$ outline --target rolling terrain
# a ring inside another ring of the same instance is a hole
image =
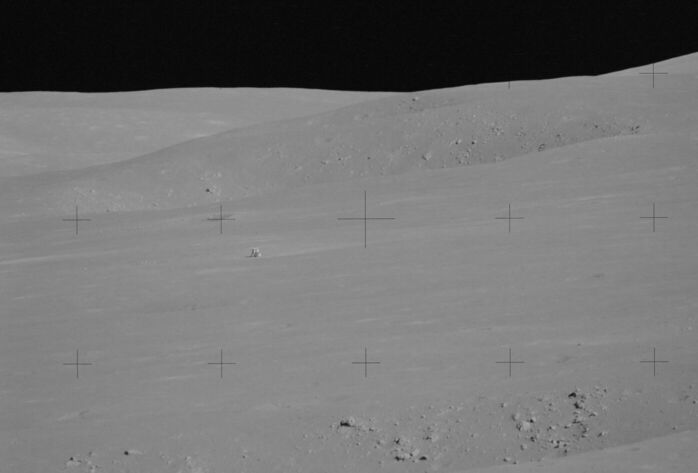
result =
[[[5,177],[80,168],[128,159],[184,141],[258,123],[310,115],[389,94],[289,89],[193,89],[152,90],[123,93],[72,93],[38,92],[9,93],[0,95],[0,176]]]
[[[161,472],[165,473],[382,471],[386,472],[695,471],[698,422],[698,247],[698,80],[694,55],[661,64],[673,70],[652,89],[648,78],[633,73],[506,84],[490,84],[385,96],[308,116],[264,122],[182,142],[122,161],[0,178],[0,472]],[[70,218],[77,203],[83,218],[77,236]],[[261,248],[261,258],[248,258],[251,246]],[[220,201],[229,221],[217,222]],[[362,217],[394,220],[337,220]]]

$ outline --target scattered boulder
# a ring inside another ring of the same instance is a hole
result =
[[[532,430],[533,426],[534,425],[530,422],[526,421],[521,421],[519,422],[518,422],[516,428],[520,431],[524,432],[528,432]]]

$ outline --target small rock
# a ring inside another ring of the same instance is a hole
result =
[[[340,420],[339,425],[339,426],[344,427],[352,427],[356,426],[356,421],[354,417],[350,416]]]
[[[517,429],[524,432],[528,432],[533,429],[531,428],[533,427],[531,423],[526,421],[522,421],[517,424]]]

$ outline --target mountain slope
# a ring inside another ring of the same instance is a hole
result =
[[[70,225],[50,216],[2,225],[0,355],[0,456],[7,471],[202,472],[235,471],[324,471],[449,472],[602,450],[653,438],[673,444],[692,434],[662,438],[672,433],[698,429],[698,370],[695,341],[698,273],[695,233],[698,229],[698,140],[683,133],[657,133],[592,140],[496,163],[309,185],[247,199],[224,209],[235,217],[220,235],[210,207],[95,215],[76,238]],[[337,221],[337,217],[361,217],[363,190],[368,190],[368,214],[397,220],[368,223],[368,247],[364,249],[362,223]],[[624,454],[645,446],[634,445],[590,458],[611,472]],[[509,378],[503,362],[510,347],[518,364]],[[86,363],[78,380],[71,365],[77,350]],[[516,220],[510,234],[503,220],[510,202]],[[680,459],[655,457],[658,468],[680,465]],[[657,232],[645,218],[657,202]],[[379,365],[357,366],[366,350]],[[665,364],[651,370],[652,346]],[[262,258],[247,258],[251,245],[262,248]],[[221,356],[237,365],[211,366]],[[644,455],[634,454],[630,464],[646,464]],[[583,458],[558,464],[579,468]]]
[[[655,72],[662,75],[657,76],[657,80],[664,80],[664,73],[675,75],[675,74],[694,76],[698,75],[698,53],[693,53],[682,56],[673,58],[655,63]],[[640,79],[639,73],[646,73],[651,72],[651,65],[645,65],[614,72],[600,76],[601,77],[626,76],[635,76],[640,80],[646,82],[651,82],[651,78],[647,77]]]
[[[12,176],[76,168],[123,160],[154,151],[183,141],[253,124],[313,114],[391,94],[289,89],[221,89],[184,89],[154,90],[122,93],[65,93],[37,92],[0,94],[0,176]]]
[[[391,97],[308,118],[251,127],[189,142],[123,163],[3,180],[0,189],[0,468],[1,472],[208,473],[228,471],[451,473],[489,467],[494,471],[694,471],[698,418],[698,347],[694,341],[698,319],[698,139],[694,88],[675,76],[654,90],[635,77],[565,79],[538,83],[496,84]],[[98,212],[76,233],[54,213],[75,199]],[[247,192],[257,194],[225,205],[232,219],[220,233],[213,201]],[[392,217],[391,221],[339,221],[338,217],[361,218],[366,210],[371,217]],[[283,172],[285,162],[303,166],[304,174]],[[385,151],[423,145],[390,159]],[[323,153],[353,157],[322,164]],[[370,164],[356,162],[360,152],[372,152]],[[262,249],[261,258],[248,258],[250,246]],[[269,148],[286,152],[262,159]],[[503,218],[512,210],[511,232]],[[103,214],[104,208],[135,210]]]
[[[373,175],[395,175],[422,169],[453,167],[503,160],[533,152],[611,136],[654,133],[691,129],[698,121],[698,94],[669,78],[661,90],[623,78],[573,78],[530,83],[515,83],[509,91],[502,83],[398,95],[357,104],[315,116],[257,125],[186,142],[126,161],[59,173],[28,176],[3,185],[0,194],[5,204],[19,205],[23,213],[66,213],[77,203],[87,212],[121,211],[192,206],[310,184],[339,181]]]

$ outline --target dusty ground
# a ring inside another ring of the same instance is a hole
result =
[[[633,74],[522,85],[528,91],[512,99],[493,85],[418,94],[430,107],[408,110],[414,95],[388,97],[302,119],[216,135],[128,161],[59,173],[41,173],[1,179],[0,297],[0,472],[313,472],[358,471],[412,472],[499,471],[694,471],[698,405],[696,329],[698,273],[698,140],[695,75],[675,70],[654,90]],[[300,153],[306,147],[355,148],[348,160]],[[363,217],[363,191],[368,195],[368,216],[396,219],[369,222],[365,249],[363,221],[339,221],[337,217]],[[78,237],[67,218],[76,200],[85,212]],[[225,221],[222,236],[216,221],[218,198],[235,221]],[[515,116],[500,129],[475,124]],[[281,156],[264,158],[268,148],[289,144]],[[343,143],[315,139],[330,128]],[[385,115],[367,128],[362,120],[379,110]],[[121,200],[108,197],[121,184],[129,188]],[[236,187],[246,176],[251,184],[246,198]],[[306,173],[299,179],[283,170],[301,165]],[[219,195],[204,192],[216,173]],[[242,142],[239,160],[224,157]],[[654,233],[649,218],[654,202],[658,217]],[[262,248],[261,258],[247,258],[251,247]],[[76,378],[76,349],[85,364]],[[164,162],[175,177],[158,177]],[[509,204],[514,218],[509,234],[506,218]],[[451,150],[474,140],[468,152]],[[383,150],[366,162],[372,146]],[[363,371],[364,349],[371,364]],[[598,109],[585,100],[597,96]],[[510,348],[515,365],[506,366]],[[559,100],[545,99],[551,89]]]

